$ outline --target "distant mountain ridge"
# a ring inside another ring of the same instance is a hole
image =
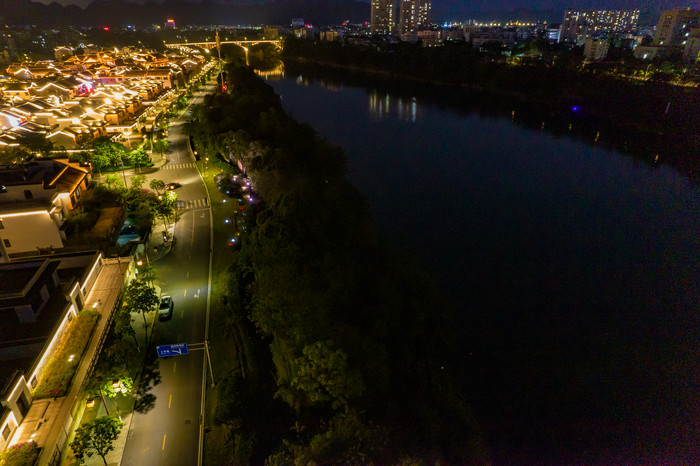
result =
[[[29,24],[45,27],[56,25],[101,26],[118,27],[127,25],[146,26],[153,24],[161,24],[168,18],[173,18],[178,25],[193,24],[249,25],[272,24],[289,24],[292,18],[301,17],[308,23],[316,25],[338,24],[346,20],[357,23],[369,20],[370,9],[367,3],[354,0],[278,0],[255,5],[251,4],[244,5],[224,4],[210,0],[193,3],[182,0],[172,1],[162,4],[151,1],[139,4],[123,0],[95,0],[83,9],[75,5],[62,6],[56,2],[46,5],[28,0],[1,0],[0,5],[0,17],[6,25],[25,25]]]

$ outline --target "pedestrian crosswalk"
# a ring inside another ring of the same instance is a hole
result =
[[[180,169],[189,168],[195,168],[195,164],[193,163],[167,163],[161,167],[161,169],[166,170]]]
[[[188,209],[195,208],[208,207],[208,203],[206,197],[201,199],[191,200],[180,200],[176,201],[175,205],[177,209]]]

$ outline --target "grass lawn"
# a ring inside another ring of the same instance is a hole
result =
[[[237,228],[233,212],[236,204],[218,190],[214,177],[222,172],[219,168],[213,167],[211,163],[206,163],[206,172],[202,172],[211,200],[212,205],[213,229],[213,249],[212,282],[209,334],[210,350],[216,380],[228,372],[239,367],[238,356],[231,349],[232,336],[226,334],[230,309],[224,302],[228,294],[228,269],[232,263],[236,253],[233,247],[229,245],[230,239],[235,236]],[[204,166],[205,161],[201,161],[196,163],[201,172]]]
[[[230,244],[238,228],[234,212],[238,204],[219,190],[214,177],[230,167],[218,162],[219,169],[203,159],[197,163],[210,195],[213,223],[213,253],[209,335],[210,349],[214,376],[217,381],[230,374],[242,374],[241,367],[250,374],[249,362],[245,356],[252,353],[248,348],[248,339],[243,328],[234,324],[235,320],[231,313],[231,307],[227,304],[229,279],[228,269],[234,261],[236,252]],[[204,465],[222,464],[234,456],[230,427],[217,425],[214,418],[215,411],[220,397],[221,383],[217,388],[208,390],[205,417],[206,424]]]

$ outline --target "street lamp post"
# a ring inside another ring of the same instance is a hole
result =
[[[121,169],[124,183],[124,187],[126,188],[128,187],[127,182],[125,176],[125,172],[123,159],[120,153],[120,157]]]
[[[126,391],[126,387],[123,386],[120,380],[116,379],[115,378],[112,382],[112,387],[115,393],[115,406],[119,420],[122,421],[118,407],[118,402],[116,397],[119,392],[125,393],[124,392]]]

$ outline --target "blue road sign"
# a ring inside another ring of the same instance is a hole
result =
[[[175,344],[156,346],[158,357],[165,357],[181,355],[188,354],[188,350],[187,343],[177,343]]]

